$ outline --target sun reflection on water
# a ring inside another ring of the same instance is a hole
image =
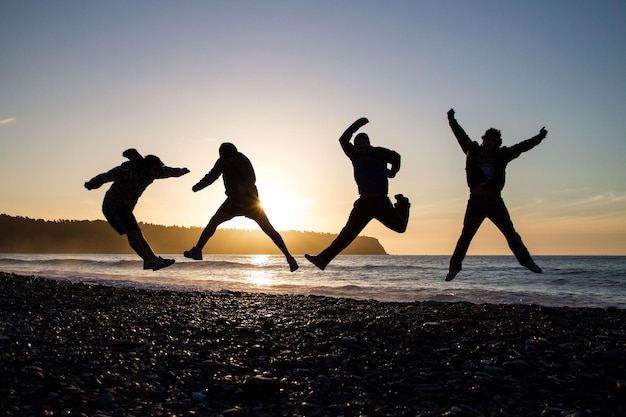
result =
[[[269,264],[270,263],[270,259],[269,255],[256,255],[252,257],[251,262],[253,265],[258,266],[264,266]]]
[[[266,270],[262,267],[270,265],[270,257],[267,255],[257,255],[251,258],[251,263],[256,267],[260,267],[259,269],[248,271],[247,276],[247,281],[251,284],[258,286],[268,286],[272,285],[272,278],[273,274],[268,270]]]
[[[258,286],[272,286],[272,274],[264,271],[252,271],[248,273],[247,280],[249,283]]]

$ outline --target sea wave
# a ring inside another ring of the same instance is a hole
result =
[[[194,261],[175,254],[176,264],[161,271],[143,270],[142,261],[135,255],[66,255],[0,254],[0,271],[96,284],[180,291],[233,291],[317,295],[346,298],[406,302],[434,300],[439,301],[505,304],[521,303],[554,306],[626,308],[626,257],[535,257],[536,261],[544,268],[544,274],[534,274],[519,266],[513,257],[467,257],[461,274],[452,282],[444,282],[448,258],[439,256],[339,256],[322,272],[298,256],[301,269],[291,274],[283,256],[261,256],[239,255],[221,256],[209,255],[202,261]]]

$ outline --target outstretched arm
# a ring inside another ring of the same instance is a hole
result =
[[[510,154],[509,158],[513,159],[517,157],[522,153],[527,151],[533,148],[542,142],[542,141],[547,135],[547,131],[544,126],[539,130],[539,134],[531,138],[518,143],[507,149]]]
[[[538,137],[539,136],[541,136],[541,140],[542,140],[547,136],[547,132],[548,132],[545,128],[545,126],[540,129]]]
[[[464,153],[467,153],[472,143],[472,141],[460,125],[455,118],[455,113],[454,109],[450,109],[447,113],[449,124],[456,138]]]
[[[104,179],[100,177],[105,174],[101,174],[97,176],[84,183],[84,187],[88,190],[91,190],[99,188],[107,181],[103,180]]]
[[[221,159],[218,159],[212,169],[197,183],[192,187],[192,192],[196,192],[210,185],[217,180],[223,171],[221,163]]]
[[[126,175],[130,168],[131,162],[126,162],[121,165],[112,169],[105,173],[100,174],[94,177],[88,181],[84,183],[85,188],[89,190],[100,188],[105,183],[114,181],[122,175]]]
[[[179,177],[186,174],[190,172],[187,168],[174,168],[165,166],[160,168],[160,170],[156,177],[158,179],[174,177]]]

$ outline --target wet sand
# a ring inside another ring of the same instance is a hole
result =
[[[552,308],[530,305],[479,305],[467,303],[389,303],[311,296],[271,295],[252,293],[215,293],[154,291],[81,284],[0,273],[0,415],[12,416],[488,416],[626,416],[626,309]]]

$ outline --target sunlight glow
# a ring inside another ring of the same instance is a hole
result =
[[[284,195],[265,192],[261,197],[261,203],[269,219],[277,230],[303,230],[301,222],[304,217],[302,214],[310,204],[306,198],[289,195]]]
[[[256,255],[252,257],[251,262],[253,265],[258,266],[265,266],[269,264],[270,260],[269,255]]]
[[[272,274],[262,270],[258,271],[250,271],[247,276],[248,283],[258,286],[272,286]]]

